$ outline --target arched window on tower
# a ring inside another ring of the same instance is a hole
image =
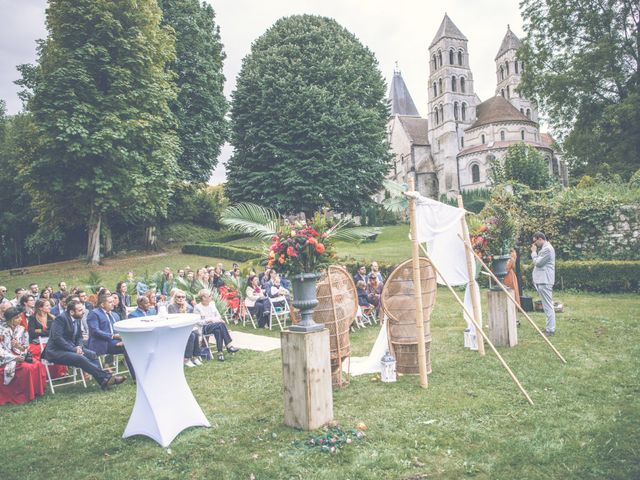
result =
[[[454,118],[457,122],[459,119],[459,106],[458,102],[454,102]]]
[[[481,137],[481,143],[484,144],[485,144],[486,138],[485,139],[485,134],[482,134]]]
[[[458,50],[458,65],[462,66],[463,64],[463,53],[461,49],[459,52]]]
[[[439,50],[438,53],[438,66],[441,67],[443,63],[443,59],[441,50]]]
[[[444,117],[444,112],[443,107],[441,104],[439,108],[440,110],[440,117],[442,122],[444,122],[445,118]]]
[[[524,73],[525,69],[525,64],[523,60],[521,63],[521,72]]]
[[[505,97],[509,99],[510,97],[510,87],[511,86],[507,85],[506,91],[507,97]]]
[[[466,103],[462,103],[461,110],[461,115],[462,121],[466,121],[466,113],[467,107]]]
[[[515,74],[518,74],[519,72],[519,65],[518,65],[519,63],[517,59],[516,59],[514,63]]]
[[[450,49],[449,54],[449,63],[450,65],[454,65],[454,50],[452,49]]]
[[[506,72],[507,76],[510,74],[510,70],[509,63],[507,60],[505,63],[506,68]]]
[[[434,109],[435,124],[438,125],[439,123],[439,113],[437,105]]]
[[[472,178],[472,182],[475,183],[479,183],[480,181],[480,169],[478,164],[473,164],[471,168]]]
[[[520,108],[520,113],[523,115],[525,115],[524,109],[522,108]]]
[[[460,77],[460,89],[462,93],[465,93],[466,91],[466,81],[464,77]]]
[[[531,111],[532,110],[528,109],[526,111],[526,117],[529,119],[531,119]]]
[[[441,77],[438,81],[438,85],[440,93],[441,95],[444,91],[443,86],[443,81]]]
[[[523,140],[524,142],[525,138],[525,131],[523,128],[521,131],[521,140]]]
[[[457,90],[457,81],[456,76],[452,76],[451,81],[451,87],[453,92],[456,92]]]
[[[435,98],[438,95],[437,86],[436,82],[433,82],[433,94]]]
[[[461,148],[464,148],[464,137],[461,137],[460,140]]]
[[[501,64],[500,69],[500,80],[504,80],[504,68]]]
[[[501,95],[504,99],[505,96],[505,92],[504,89],[501,89]]]
[[[434,71],[437,69],[437,63],[436,56],[437,55],[433,54],[432,59],[432,67]]]
[[[501,141],[505,141],[505,132],[506,131],[502,130],[500,132],[500,137]]]

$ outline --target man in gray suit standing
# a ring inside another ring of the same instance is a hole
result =
[[[533,236],[533,243],[531,247],[531,256],[534,266],[532,277],[533,282],[536,289],[541,298],[544,311],[546,315],[546,325],[545,332],[547,336],[554,335],[556,326],[555,317],[555,313],[552,296],[552,291],[555,281],[555,251],[552,245],[548,242],[544,233],[540,232],[536,232]]]

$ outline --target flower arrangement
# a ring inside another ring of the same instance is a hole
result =
[[[330,226],[325,216],[317,212],[310,221],[302,222],[298,221],[293,224],[285,223],[280,226],[276,234],[271,238],[272,242],[268,252],[267,266],[285,275],[312,272],[316,272],[328,265],[335,256],[331,239],[333,233],[339,225]]]
[[[510,212],[504,208],[498,205],[490,205],[480,213],[485,217],[480,224],[471,230],[470,236],[471,244],[474,250],[485,263],[491,263],[494,257],[509,254],[512,248],[514,248],[516,240],[516,226],[513,218]]]

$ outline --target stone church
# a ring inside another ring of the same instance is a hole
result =
[[[405,183],[410,175],[414,176],[416,188],[422,195],[437,198],[443,195],[454,195],[461,191],[488,187],[490,162],[504,157],[509,146],[522,142],[538,149],[549,163],[549,171],[566,185],[568,180],[566,165],[558,155],[551,135],[539,132],[537,106],[516,91],[524,65],[516,56],[521,42],[508,27],[495,59],[497,78],[495,96],[482,102],[474,91],[473,75],[469,65],[468,40],[446,14],[429,48],[430,75],[428,85],[428,109],[426,119],[420,115],[399,70],[394,71],[389,96],[391,115],[388,124],[389,141],[394,155],[394,163],[387,178],[399,183]]]

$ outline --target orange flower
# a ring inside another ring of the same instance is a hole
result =
[[[318,254],[322,254],[325,252],[325,248],[324,244],[320,243],[318,243],[315,247],[315,249]]]
[[[316,239],[317,238],[311,237],[307,240],[308,244],[312,245],[316,245],[318,243]]]

